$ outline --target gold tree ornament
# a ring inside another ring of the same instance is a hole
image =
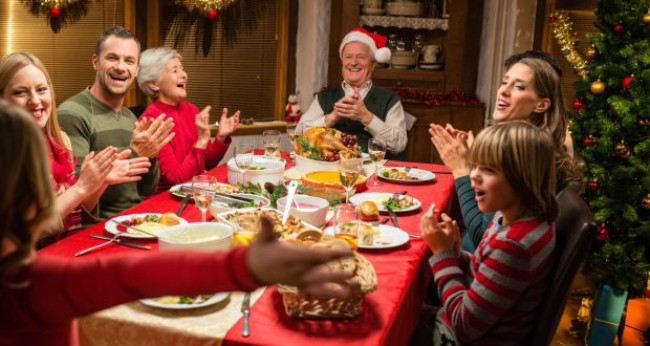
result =
[[[630,157],[631,156],[631,152],[625,140],[621,140],[620,142],[616,144],[615,149],[615,154],[620,157],[626,159]]]
[[[650,9],[648,9],[648,10],[643,16],[642,21],[646,24],[650,24]]]
[[[602,94],[605,90],[605,83],[604,83],[599,79],[591,83],[590,87],[590,91],[594,94]]]
[[[650,210],[650,193],[649,193],[641,199],[641,207],[646,210]]]
[[[594,45],[590,45],[592,46],[587,47],[585,54],[586,59],[590,61],[594,60],[597,57],[598,53],[598,52],[595,46]]]
[[[576,48],[576,44],[578,41],[574,32],[573,31],[573,25],[566,11],[560,10],[551,14],[551,19],[552,32],[557,43],[560,47],[563,54],[566,59],[579,76],[584,78],[588,75],[586,70],[588,63],[579,53]]]

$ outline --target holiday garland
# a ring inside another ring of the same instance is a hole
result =
[[[27,7],[30,13],[38,17],[43,16],[48,19],[50,26],[55,34],[61,31],[62,27],[78,20],[87,14],[90,0],[21,0],[25,7]]]
[[[570,20],[567,11],[555,11],[549,18],[552,28],[552,32],[562,52],[566,59],[579,76],[586,77],[586,69],[588,63],[580,54],[575,47],[576,47],[577,40],[573,32],[573,24]]]
[[[222,33],[224,41],[228,44],[234,43],[242,29],[249,31],[254,28],[255,24],[272,1],[246,0],[198,0],[194,1],[182,0],[164,0],[162,5],[163,27],[163,37],[170,37],[175,49],[186,43],[189,35],[194,36],[195,52],[201,50],[204,56],[208,55],[211,49],[214,38],[214,34],[218,24],[222,23]]]

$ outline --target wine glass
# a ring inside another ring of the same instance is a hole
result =
[[[249,246],[256,236],[259,231],[260,227],[260,221],[259,217],[254,215],[248,214],[235,214],[231,222],[233,227],[233,231],[232,242],[233,246]]]
[[[352,250],[356,250],[358,240],[360,211],[353,205],[351,204],[341,204],[335,207],[334,218],[334,237],[346,241]]]
[[[370,159],[373,163],[374,167],[375,179],[368,185],[377,187],[384,185],[378,180],[379,168],[386,154],[386,147],[384,143],[376,138],[371,138],[368,143],[368,152]]]
[[[254,149],[252,145],[246,144],[239,144],[234,147],[235,164],[241,173],[245,173],[252,164],[254,157]]]
[[[349,197],[350,193],[354,187],[362,171],[363,158],[345,158],[341,157],[339,161],[339,177],[342,184],[346,191],[346,204],[349,203]]]
[[[279,157],[279,151],[281,135],[281,132],[277,130],[265,130],[262,135],[263,141],[263,145],[265,150],[264,155],[268,157]]]
[[[213,176],[205,175],[199,175],[192,178],[192,192],[196,207],[201,211],[202,218],[202,222],[206,222],[206,213],[213,198],[213,193],[216,189],[217,183],[217,178]]]

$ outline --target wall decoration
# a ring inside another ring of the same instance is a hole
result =
[[[223,39],[229,45],[236,41],[238,33],[244,30],[252,30],[263,12],[268,5],[268,1],[250,0],[164,0],[162,6],[163,40],[170,36],[173,43],[174,48],[178,48],[185,43],[190,36],[194,36],[195,52],[201,50],[204,56],[208,55],[211,49],[217,25],[222,24]]]
[[[587,73],[586,68],[588,63],[580,54],[575,47],[578,41],[573,30],[573,25],[566,11],[557,11],[550,15],[549,21],[551,25],[553,35],[562,52],[566,59],[575,71],[582,77],[586,77]]]
[[[49,22],[49,24],[54,33],[58,33],[65,26],[79,20],[79,19],[87,14],[90,0],[20,0],[24,5],[28,9],[30,13],[38,17],[44,16]]]

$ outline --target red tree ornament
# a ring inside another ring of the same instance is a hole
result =
[[[627,90],[631,81],[634,80],[634,76],[632,73],[632,75],[624,77],[623,82],[622,80],[622,85],[623,89]]]
[[[549,23],[553,24],[557,21],[557,17],[553,16],[550,16],[549,19]]]
[[[594,192],[598,190],[599,188],[599,184],[598,180],[594,178],[595,179],[591,179],[588,183],[588,189],[592,192]]]
[[[586,147],[590,147],[596,144],[596,138],[591,135],[587,135],[583,140],[583,145]]]
[[[56,18],[60,17],[61,11],[62,10],[58,7],[54,7],[50,9],[50,15],[52,18]]]
[[[598,226],[597,233],[597,240],[601,242],[606,240],[609,239],[609,232],[607,228],[604,224],[600,224],[602,225]]]
[[[580,98],[575,98],[573,101],[572,106],[574,110],[578,110],[586,108],[586,104],[584,104]]]
[[[217,17],[218,13],[216,10],[212,9],[213,10],[209,10],[206,14],[206,18],[210,20],[214,20]]]
[[[622,33],[624,30],[625,29],[623,23],[621,22],[616,22],[613,27],[613,31],[617,33]]]

